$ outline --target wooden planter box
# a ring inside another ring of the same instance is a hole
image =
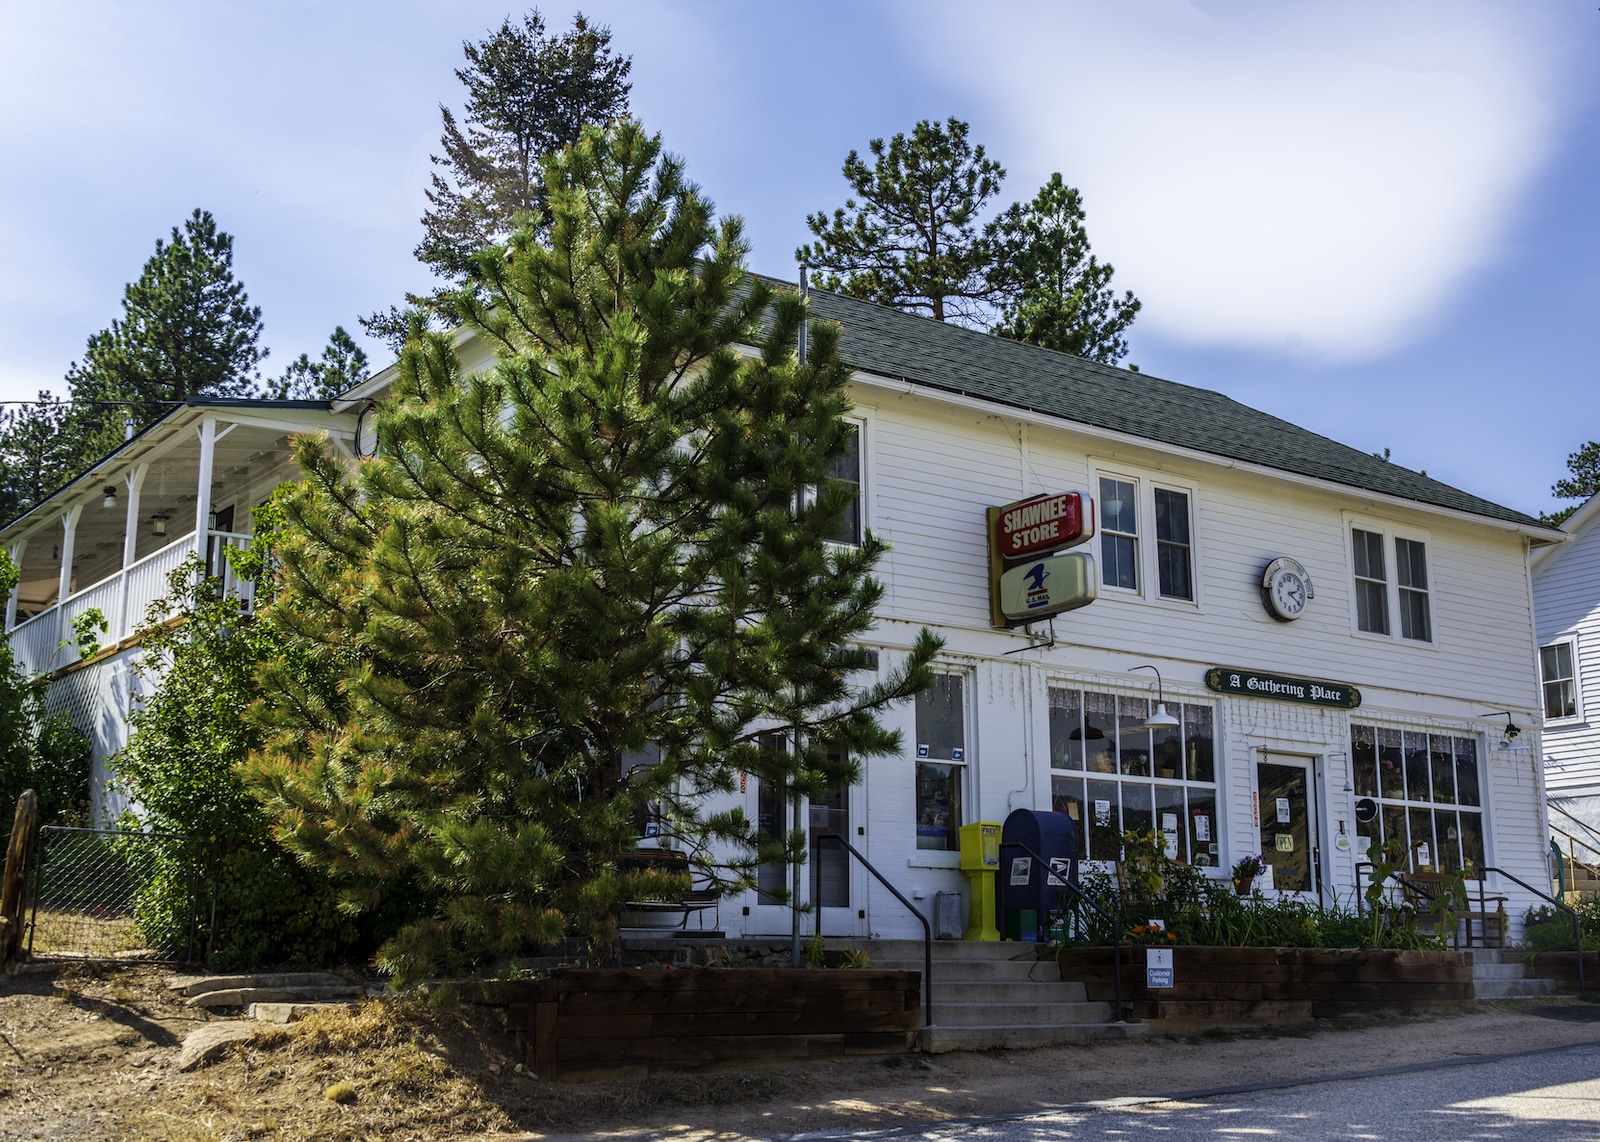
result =
[[[920,973],[882,970],[734,969],[559,970],[547,978],[512,982],[496,989],[507,1006],[507,1029],[519,1035],[525,1062],[539,1078],[556,1081],[586,1081],[667,1072],[684,1072],[801,1059],[902,1053],[910,1049],[922,1024]]]
[[[1544,951],[1533,956],[1529,973],[1535,977],[1555,979],[1563,990],[1575,994],[1579,991],[1577,968],[1577,951]],[[1585,952],[1583,956],[1584,984],[1589,992],[1600,992],[1600,952]]]
[[[1122,948],[1122,996],[1135,1015],[1162,1030],[1186,1030],[1235,1025],[1246,1026],[1460,1004],[1474,999],[1471,953],[1352,949],[1173,947],[1174,988],[1147,989],[1145,948]],[[1084,983],[1090,1000],[1113,1001],[1112,947],[1068,948],[1059,955],[1062,979]]]

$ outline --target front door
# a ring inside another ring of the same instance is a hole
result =
[[[849,809],[850,787],[836,786],[820,799],[809,802],[809,875],[810,901],[816,910],[812,919],[813,929],[827,936],[850,936],[857,932],[856,920],[851,908],[851,857],[847,850],[837,843],[823,840],[831,834],[847,838],[851,836]]]
[[[1272,868],[1272,884],[1277,890],[1310,893],[1319,891],[1316,852],[1319,843],[1314,812],[1312,759],[1264,755],[1257,766],[1260,843],[1263,861]]]

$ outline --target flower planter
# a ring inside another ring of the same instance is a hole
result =
[[[1215,1026],[1251,1026],[1420,1008],[1455,1006],[1474,999],[1471,952],[1426,952],[1379,949],[1244,948],[1179,946],[1173,949],[1173,988],[1150,990],[1147,986],[1144,948],[1122,949],[1122,994],[1137,1016],[1161,1030],[1198,1030]],[[1065,948],[1059,957],[1062,980],[1084,983],[1090,1000],[1112,1001],[1112,947]]]
[[[773,968],[619,970],[561,969],[544,979],[503,982],[494,987],[495,1000],[507,1006],[506,1028],[518,1036],[526,1063],[541,1080],[589,1081],[656,1073],[698,1071],[808,1058],[887,1055],[909,1051],[922,1024],[920,972]]]

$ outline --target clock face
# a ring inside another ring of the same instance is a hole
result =
[[[1273,617],[1285,622],[1297,619],[1306,610],[1308,603],[1315,595],[1308,572],[1298,562],[1286,556],[1273,560],[1265,571],[1261,584],[1263,600],[1267,610]]]
[[[1274,579],[1270,589],[1274,610],[1288,619],[1297,617],[1304,611],[1307,599],[1305,581],[1294,572],[1285,570],[1279,573]]]

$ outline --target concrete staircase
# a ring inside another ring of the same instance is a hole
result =
[[[1142,1023],[1114,1023],[1110,1003],[1088,1001],[1083,984],[1062,981],[1054,958],[1035,960],[1033,944],[1012,942],[933,941],[933,1026],[922,1031],[921,1046],[926,1053],[1001,1048],[1013,1049],[1128,1039],[1145,1035],[1149,1029]],[[919,940],[878,940],[857,944],[867,950],[874,968],[923,971],[924,944]]]
[[[1480,1000],[1504,998],[1528,998],[1556,994],[1559,988],[1558,980],[1531,977],[1522,958],[1523,953],[1493,949],[1473,949],[1473,976],[1475,997]]]

